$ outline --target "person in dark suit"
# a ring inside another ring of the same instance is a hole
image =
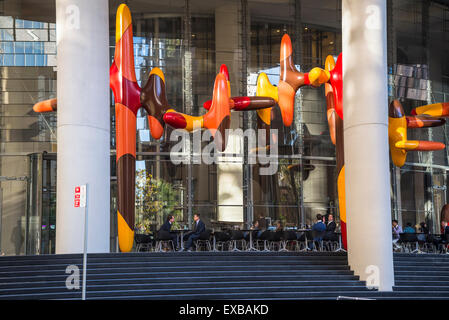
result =
[[[196,213],[195,215],[194,213],[194,222],[193,231],[187,234],[186,234],[185,238],[187,238],[187,242],[184,249],[190,252],[194,241],[200,238],[201,233],[205,231],[206,227],[204,223],[200,220],[200,214]],[[179,250],[183,252],[183,249]]]
[[[317,214],[316,217],[317,221],[312,227],[312,229],[313,241],[309,242],[309,250],[312,250],[315,245],[315,241],[320,243],[322,241],[326,231],[326,226],[324,222],[325,218],[320,214]]]
[[[168,215],[166,219],[166,221],[161,227],[158,233],[160,239],[171,239],[173,242],[175,250],[176,249],[178,245],[177,236],[176,234],[171,232],[171,229],[175,219],[173,215]]]
[[[326,232],[323,240],[336,241],[336,234],[335,236],[336,225],[335,221],[333,219],[333,214],[329,214],[328,217],[328,219],[326,227]]]

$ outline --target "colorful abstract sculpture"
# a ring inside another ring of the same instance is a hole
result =
[[[232,111],[257,111],[259,129],[265,129],[267,133],[267,148],[269,148],[272,113],[272,108],[278,105],[280,110],[283,124],[287,127],[292,125],[294,113],[294,101],[297,90],[305,85],[317,87],[325,83],[325,91],[327,107],[327,116],[332,143],[336,146],[336,156],[338,177],[337,183],[343,247],[347,247],[346,233],[345,174],[343,126],[343,108],[342,53],[335,62],[332,56],[327,57],[324,69],[316,67],[306,73],[299,72],[294,65],[292,57],[293,52],[290,37],[286,34],[282,37],[280,51],[280,78],[277,86],[273,86],[265,73],[258,74],[256,96],[232,97],[228,68],[223,64],[215,79],[212,99],[202,105],[209,111],[204,116],[192,116],[177,112],[169,106],[166,94],[165,76],[160,68],[153,68],[144,87],[140,88],[136,80],[134,63],[132,21],[130,10],[124,3],[118,7],[116,19],[116,45],[114,59],[110,69],[110,86],[114,94],[116,125],[116,148],[118,199],[118,208],[117,212],[119,244],[121,252],[130,252],[133,246],[134,233],[135,199],[136,120],[138,110],[142,107],[147,111],[151,136],[156,140],[162,137],[166,124],[189,131],[200,128],[210,131],[218,150],[223,152],[226,147],[226,130],[230,127]],[[404,165],[408,151],[426,151],[441,150],[446,146],[442,143],[427,141],[413,141],[407,139],[407,128],[418,128],[440,126],[446,122],[439,117],[449,117],[449,103],[440,103],[418,107],[412,111],[412,116],[405,116],[402,106],[398,100],[393,100],[389,107],[389,142],[393,163],[400,167]],[[33,110],[39,113],[57,111],[57,99],[50,99],[34,104]],[[294,171],[300,170],[304,172],[304,181],[314,168],[309,160],[301,165],[292,165],[288,167],[292,183],[294,187]]]
[[[227,67],[223,64],[220,68],[220,73],[224,74],[227,80],[228,88],[228,92],[230,97],[229,104],[229,109],[237,111],[244,111],[261,109],[268,108],[274,106],[276,102],[272,98],[266,97],[262,95],[258,95],[249,97],[246,96],[242,97],[231,97],[231,89],[230,82],[229,73]],[[212,100],[207,100],[202,106],[207,110],[209,110],[212,104]]]
[[[317,87],[326,82],[330,76],[328,72],[318,67],[313,68],[309,73],[303,73],[298,71],[294,65],[292,59],[292,47],[291,40],[288,34],[284,34],[281,41],[280,54],[280,79],[277,87],[273,86],[265,73],[260,73],[257,80],[256,97],[232,97],[230,105],[232,110],[241,111],[257,110],[258,119],[257,124],[258,129],[265,129],[267,134],[266,144],[269,149],[270,137],[271,119],[272,107],[278,104],[280,109],[284,125],[288,127],[292,124],[294,111],[294,98],[298,89],[306,85]],[[206,101],[203,105],[204,108],[209,109],[211,101]],[[229,80],[229,75],[226,68],[225,71]],[[236,101],[240,102],[236,108]]]
[[[156,67],[151,70],[148,81],[141,91],[140,99],[142,106],[146,111],[148,115],[148,121],[151,135],[155,139],[160,139],[164,131],[164,122],[163,117],[166,112],[175,111],[169,107],[168,101],[166,96],[165,81],[165,77],[161,69]]]
[[[408,151],[432,151],[444,149],[445,145],[439,142],[407,140],[407,128],[418,128],[440,126],[446,123],[444,119],[433,118],[427,115],[405,116],[401,103],[397,100],[393,100],[390,104],[389,109],[389,143],[392,160],[396,166],[401,167],[404,165]]]
[[[422,106],[416,108],[411,111],[412,116],[413,115],[425,115],[433,117],[449,117],[449,102],[445,102],[447,103],[439,103]]]
[[[329,80],[325,84],[325,91],[327,107],[327,116],[331,140],[336,148],[336,160],[337,182],[337,191],[339,208],[340,224],[342,239],[342,246],[347,249],[346,207],[345,196],[345,172],[344,149],[343,118],[342,89],[342,54],[339,54],[336,64],[333,57],[329,55],[326,59],[325,64],[325,69]]]
[[[317,87],[325,83],[329,77],[328,72],[318,67],[313,68],[309,73],[303,73],[298,71],[293,63],[292,56],[293,52],[292,47],[291,40],[288,34],[284,34],[281,41],[280,54],[280,79],[277,87],[272,86],[269,81],[267,76],[263,73],[259,75],[257,88],[260,93],[271,97],[277,101],[280,109],[284,125],[287,127],[291,126],[293,121],[294,107],[294,101],[297,90],[303,86],[308,85],[313,87]],[[258,112],[259,116],[262,120],[267,120],[268,111]]]
[[[110,69],[110,86],[114,94],[115,104],[116,126],[116,151],[118,198],[118,207],[117,212],[119,247],[122,252],[130,252],[133,246],[134,234],[135,198],[135,170],[136,148],[136,120],[137,112],[141,105],[140,96],[141,91],[136,79],[134,64],[132,23],[131,14],[128,7],[122,3],[117,10],[116,23],[116,43],[114,60]]]
[[[325,90],[327,106],[327,115],[331,139],[336,148],[336,157],[338,177],[337,182],[342,238],[343,246],[347,248],[346,223],[345,186],[345,178],[343,120],[343,107],[342,98],[343,94],[342,67],[342,54],[339,54],[336,64],[332,56],[327,56],[325,64],[325,70],[329,72],[329,79],[325,86]],[[424,113],[426,112],[430,115],[405,116],[403,109],[399,101],[395,100],[391,102],[389,109],[389,142],[392,159],[394,164],[400,167],[404,165],[407,151],[430,151],[443,149],[445,145],[439,142],[419,141],[411,141],[407,140],[407,128],[417,128],[439,126],[445,123],[444,119],[433,118],[430,116],[442,116],[444,113],[442,104],[421,107],[416,109],[415,114],[418,112]]]
[[[449,204],[445,204],[442,208],[440,214],[440,221],[442,222],[444,221],[449,222]],[[441,233],[444,233],[444,230],[442,230],[443,232]]]
[[[238,111],[245,111],[269,108],[275,105],[276,101],[269,97],[258,96],[254,97],[234,97],[230,98],[230,91],[231,93],[229,74],[227,67],[223,64],[220,68],[220,72],[216,77],[213,94],[213,99],[205,102],[203,105],[208,111],[204,116],[194,116],[188,115],[178,112],[167,112],[164,116],[164,121],[175,128],[180,129],[184,129],[191,132],[195,129],[195,125],[199,128],[203,128],[209,130],[219,151],[224,151],[226,147],[227,139],[225,130],[230,128],[231,114],[231,110]],[[220,134],[216,134],[217,130]]]
[[[169,108],[165,92],[165,77],[159,68],[152,69],[147,82],[142,90],[136,80],[134,63],[132,21],[130,10],[124,3],[117,8],[116,23],[116,45],[114,59],[110,69],[110,86],[114,94],[116,122],[116,152],[118,196],[118,208],[117,212],[119,247],[122,252],[130,252],[133,246],[134,236],[135,197],[135,169],[136,147],[136,120],[137,112],[141,106],[147,111],[150,130],[153,139],[159,139],[164,131],[164,125],[163,116],[166,112],[175,110]],[[36,113],[57,111],[57,99],[50,99],[36,104],[33,109]]]
[[[258,129],[266,129],[266,148],[269,148],[270,142],[271,112],[271,108],[277,104],[278,97],[277,88],[271,85],[265,72],[258,75],[257,84],[256,96],[244,97],[234,97],[230,98],[230,109],[237,111],[244,111],[257,110],[258,118]],[[226,66],[222,65],[220,69],[227,77],[229,86],[229,92],[231,92],[230,87],[229,75]],[[211,100],[204,102],[203,107],[209,111],[211,104]],[[257,147],[256,151],[260,149]]]
[[[43,101],[36,103],[33,107],[33,111],[39,113],[44,113],[57,111],[57,100],[58,99],[54,98],[52,99],[51,99]]]
[[[204,116],[199,116],[195,117],[174,111],[168,112],[164,115],[164,121],[175,128],[184,129],[188,131],[193,131],[195,126],[209,130],[218,149],[223,152],[226,147],[226,134],[225,130],[230,128],[230,101],[229,96],[228,81],[223,73],[218,73],[214,84],[213,97],[210,109]]]

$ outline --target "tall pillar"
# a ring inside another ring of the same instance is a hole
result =
[[[88,252],[110,252],[109,238],[110,228],[110,113],[109,90],[109,21],[108,0],[56,0],[57,62],[57,95],[58,99],[57,126],[58,157],[57,162],[57,198],[56,253],[83,253],[84,225],[84,209],[74,207],[74,189],[76,185],[88,184]]]
[[[240,48],[240,33],[241,27],[239,24],[240,6],[238,2],[231,2],[215,9],[215,36],[216,58],[216,70],[218,71],[221,64],[226,64],[229,71],[231,87],[231,96],[239,95],[239,90],[242,80],[242,48]],[[233,158],[227,157],[222,157],[217,167],[218,215],[218,221],[235,222],[243,222],[244,218],[243,211],[243,158],[239,158],[242,162],[232,163]],[[242,139],[237,135],[229,135],[225,153],[230,153],[241,154]],[[241,128],[240,118],[242,113],[232,113],[230,128],[235,129]]]
[[[348,261],[350,266],[361,279],[378,285],[380,291],[391,291],[394,284],[394,278],[392,244],[388,136],[388,113],[386,11],[386,0],[342,0],[343,88],[345,157],[345,174],[348,250]]]

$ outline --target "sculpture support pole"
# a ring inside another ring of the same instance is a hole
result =
[[[110,252],[110,118],[109,85],[109,13],[107,0],[56,0],[56,18],[58,61],[57,68],[57,94],[58,98],[57,121],[58,142],[56,254],[83,253],[83,208],[74,208],[74,187],[85,183],[89,183],[89,196],[88,209],[90,213],[88,231],[88,252]]]
[[[386,0],[342,0],[343,83],[345,179],[348,247],[348,262],[356,274],[369,285],[377,287],[382,291],[391,291],[394,284],[394,278],[392,244],[388,134],[387,46],[386,29]]]

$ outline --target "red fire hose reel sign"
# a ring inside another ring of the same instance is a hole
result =
[[[77,186],[75,187],[74,200],[74,207],[76,208],[81,207],[85,207],[86,205],[86,185],[80,185],[82,186]]]

